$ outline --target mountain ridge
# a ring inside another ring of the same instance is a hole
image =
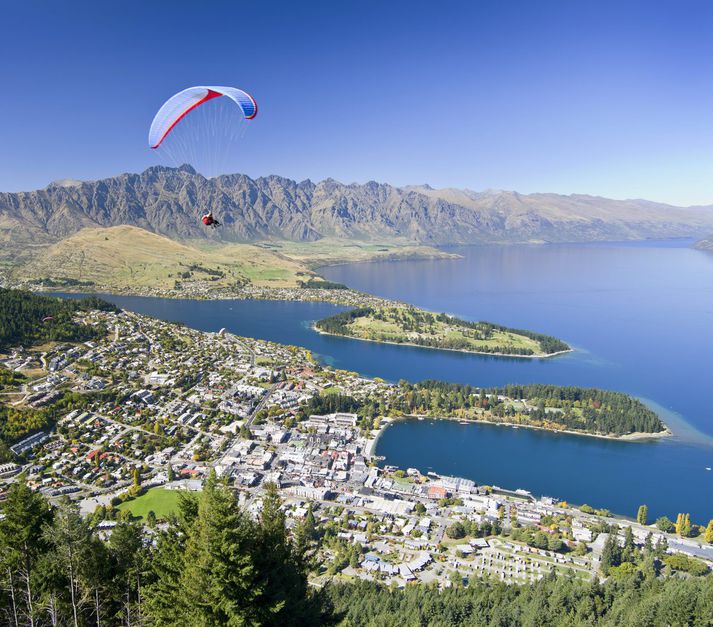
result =
[[[577,241],[671,237],[701,237],[713,231],[713,206],[679,207],[646,200],[615,200],[582,194],[562,195],[550,193],[525,194],[501,190],[435,189],[427,185],[399,187],[374,181],[345,184],[330,178],[315,182],[308,179],[299,182],[277,175],[252,178],[239,172],[208,179],[186,165],[176,168],[157,165],[138,173],[126,173],[94,181],[59,181],[35,191],[0,193],[0,242],[38,245],[52,244],[87,227],[136,226],[176,240],[215,239],[226,242],[246,242],[273,239],[306,242],[327,238],[370,240],[396,237],[429,245]],[[216,231],[205,229],[199,222],[200,213],[211,209],[224,225]]]

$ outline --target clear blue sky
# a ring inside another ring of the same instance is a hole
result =
[[[0,117],[0,191],[32,190],[60,178],[92,179],[146,168],[157,161],[146,145],[147,128],[160,103],[175,91],[196,84],[227,84],[243,87],[257,98],[261,110],[245,139],[234,169],[253,175],[279,174],[300,180],[332,177],[345,182],[375,180],[397,184],[428,183],[436,187],[492,188],[646,198],[681,204],[713,203],[713,2],[597,1],[382,2],[358,1],[225,2],[137,1],[48,2],[13,0],[1,4],[0,77],[5,88]]]

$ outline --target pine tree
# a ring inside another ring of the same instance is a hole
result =
[[[669,546],[666,537],[661,537],[657,542],[654,550],[657,557],[661,559],[666,555]]]
[[[37,561],[48,546],[43,534],[43,528],[51,523],[52,513],[45,499],[38,493],[31,491],[23,477],[9,488],[2,510],[3,515],[0,519],[0,560],[2,571],[0,575],[6,577],[6,585],[10,592],[13,614],[17,623],[19,613],[25,615],[29,625],[34,626],[37,614],[35,582]]]
[[[317,536],[316,523],[311,504],[310,503],[306,516],[296,526],[294,530],[294,540],[295,550],[298,556],[307,562],[312,558],[312,545]]]
[[[641,505],[638,510],[637,517],[637,522],[642,525],[647,525],[648,521],[648,507],[645,505]]]
[[[143,615],[149,619],[150,623],[159,627],[172,627],[183,623],[186,615],[184,611],[185,595],[184,585],[185,559],[186,529],[177,520],[167,531],[160,533],[150,557],[150,561],[153,578],[144,589]]]
[[[72,612],[72,623],[75,627],[79,626],[79,617],[81,609],[80,584],[80,577],[82,568],[89,558],[89,549],[91,545],[91,531],[79,512],[78,506],[65,498],[56,510],[52,526],[45,528],[44,540],[52,546],[56,562],[66,578]]]
[[[603,574],[608,575],[611,567],[621,565],[621,548],[618,543],[616,533],[612,532],[608,536],[603,547],[600,565]]]
[[[181,606],[182,623],[200,625],[253,623],[257,614],[257,600],[262,592],[263,582],[258,580],[255,563],[255,544],[258,533],[257,527],[239,507],[235,497],[228,487],[211,473],[206,481],[198,503],[197,516],[188,530],[189,536],[186,543],[184,568],[178,589],[178,598],[173,601]]]
[[[82,564],[79,572],[80,588],[84,591],[83,598],[92,608],[94,623],[98,627],[102,625],[105,618],[112,615],[113,587],[113,564],[107,547],[97,536],[92,536],[86,549],[86,558]]]
[[[284,625],[295,624],[312,624],[318,621],[318,607],[309,593],[308,588],[305,565],[297,549],[288,538],[285,526],[285,517],[281,507],[281,501],[275,484],[267,484],[264,491],[256,558],[256,563],[262,585],[262,593],[257,601],[258,622]]]
[[[141,583],[144,557],[143,552],[142,529],[139,525],[129,522],[120,522],[113,530],[109,540],[109,546],[115,565],[115,570],[117,581],[117,588],[121,590],[121,603],[126,624],[134,623],[133,617],[137,616],[139,623],[141,619],[141,609],[140,605],[141,593]]]
[[[623,562],[633,562],[635,557],[635,546],[633,532],[631,527],[627,525],[624,535],[625,540],[621,558]]]

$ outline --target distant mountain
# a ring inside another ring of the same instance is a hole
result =
[[[692,247],[700,250],[713,251],[713,235],[698,241]]]
[[[641,200],[613,200],[583,195],[529,194],[505,191],[476,192],[456,189],[434,189],[428,186],[395,187],[384,183],[344,184],[329,178],[316,184],[308,180],[298,182],[275,175],[256,179],[238,173],[207,179],[188,166],[173,168],[155,166],[139,174],[127,174],[92,182],[61,181],[38,191],[0,194],[0,243],[50,244],[88,227],[105,227],[125,224],[137,226],[174,239],[215,238],[236,242],[275,238],[297,241],[313,241],[323,237],[367,240],[397,237],[429,244],[459,244],[497,242],[568,241],[704,236],[713,230],[713,207],[682,208]],[[216,232],[208,231],[199,222],[200,213],[210,208],[225,225]]]

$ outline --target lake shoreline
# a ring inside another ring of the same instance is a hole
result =
[[[615,435],[599,434],[581,431],[552,429],[540,426],[507,422],[502,422],[479,419],[464,419],[446,416],[433,416],[413,414],[403,416],[383,418],[379,428],[379,432],[370,440],[367,452],[371,458],[378,458],[376,451],[379,439],[387,427],[398,422],[413,421],[423,421],[427,420],[456,422],[465,426],[472,424],[481,424],[501,427],[520,428],[543,431],[555,435],[559,434],[588,437],[612,441],[619,441],[637,443],[644,443],[648,441],[655,441],[671,437],[675,435],[668,426],[664,424],[665,430],[654,433],[636,432],[619,436]]]
[[[319,334],[324,335],[381,344],[400,346],[408,346],[425,349],[470,354],[517,359],[548,359],[569,353],[575,352],[574,348],[569,349],[552,353],[547,353],[536,355],[523,355],[495,352],[490,352],[460,349],[454,349],[442,347],[428,346],[407,342],[396,342],[384,340],[377,340],[341,334],[327,332],[319,329],[314,322],[310,328]]]

